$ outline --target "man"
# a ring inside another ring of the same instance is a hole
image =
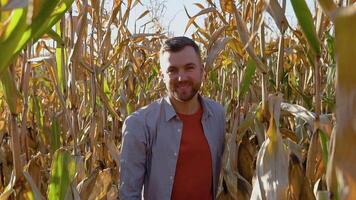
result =
[[[120,164],[120,200],[142,199],[142,187],[144,188],[143,197],[147,200],[213,200],[216,195],[224,145],[225,120],[223,107],[219,104],[202,96],[198,93],[200,89],[204,71],[199,49],[194,41],[186,37],[175,37],[165,41],[160,53],[160,60],[161,70],[167,90],[168,95],[135,112],[125,120],[122,131],[123,137]]]

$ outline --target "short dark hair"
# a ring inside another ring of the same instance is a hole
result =
[[[201,59],[200,50],[197,44],[191,39],[187,37],[183,36],[178,36],[180,37],[175,37],[167,39],[163,44],[161,50],[161,54],[163,54],[165,52],[177,52],[183,49],[184,47],[189,46],[193,47],[194,50],[197,54],[200,59]]]

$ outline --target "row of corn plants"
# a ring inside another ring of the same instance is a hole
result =
[[[222,0],[215,2],[207,0],[205,5],[195,4],[202,10],[191,17],[186,28],[193,26],[197,29],[192,37],[201,42],[206,50],[206,64],[210,79],[204,88],[207,95],[222,102],[228,112],[227,148],[224,159],[223,177],[219,195],[219,199],[352,199],[356,197],[354,166],[355,152],[352,148],[355,135],[353,125],[355,107],[353,81],[355,74],[351,68],[355,63],[352,58],[356,49],[350,47],[355,44],[352,34],[355,30],[352,25],[356,12],[354,1],[314,1],[316,7],[314,17],[304,0],[294,0],[290,1],[298,21],[296,28],[290,26],[285,13],[286,1],[271,0],[267,1],[232,1]],[[201,27],[195,22],[195,18],[205,15],[205,24]]]
[[[140,6],[140,1],[114,1],[110,8],[105,7],[105,1],[75,1],[1,1],[1,26],[0,37],[1,61],[0,65],[2,86],[1,99],[1,120],[3,124],[1,131],[0,176],[0,199],[116,199],[118,192],[119,171],[118,167],[121,136],[121,126],[124,118],[138,107],[146,104],[159,96],[162,91],[162,86],[157,79],[158,72],[157,55],[163,35],[158,32],[153,34],[145,33],[132,33],[127,29],[131,10],[136,6]],[[147,15],[146,11],[140,17]]]

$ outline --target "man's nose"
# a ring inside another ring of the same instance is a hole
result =
[[[179,72],[178,75],[178,81],[185,81],[187,78],[186,73],[184,72]]]

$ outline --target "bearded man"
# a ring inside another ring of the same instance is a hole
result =
[[[221,167],[222,156],[224,149],[225,119],[223,107],[217,102],[201,96],[199,93],[204,73],[204,69],[199,48],[194,41],[186,37],[176,37],[165,40],[160,53],[160,69],[167,91],[167,95],[136,111],[125,120],[122,129],[123,137],[120,162],[120,200],[134,200],[138,199],[153,200],[215,200]]]

